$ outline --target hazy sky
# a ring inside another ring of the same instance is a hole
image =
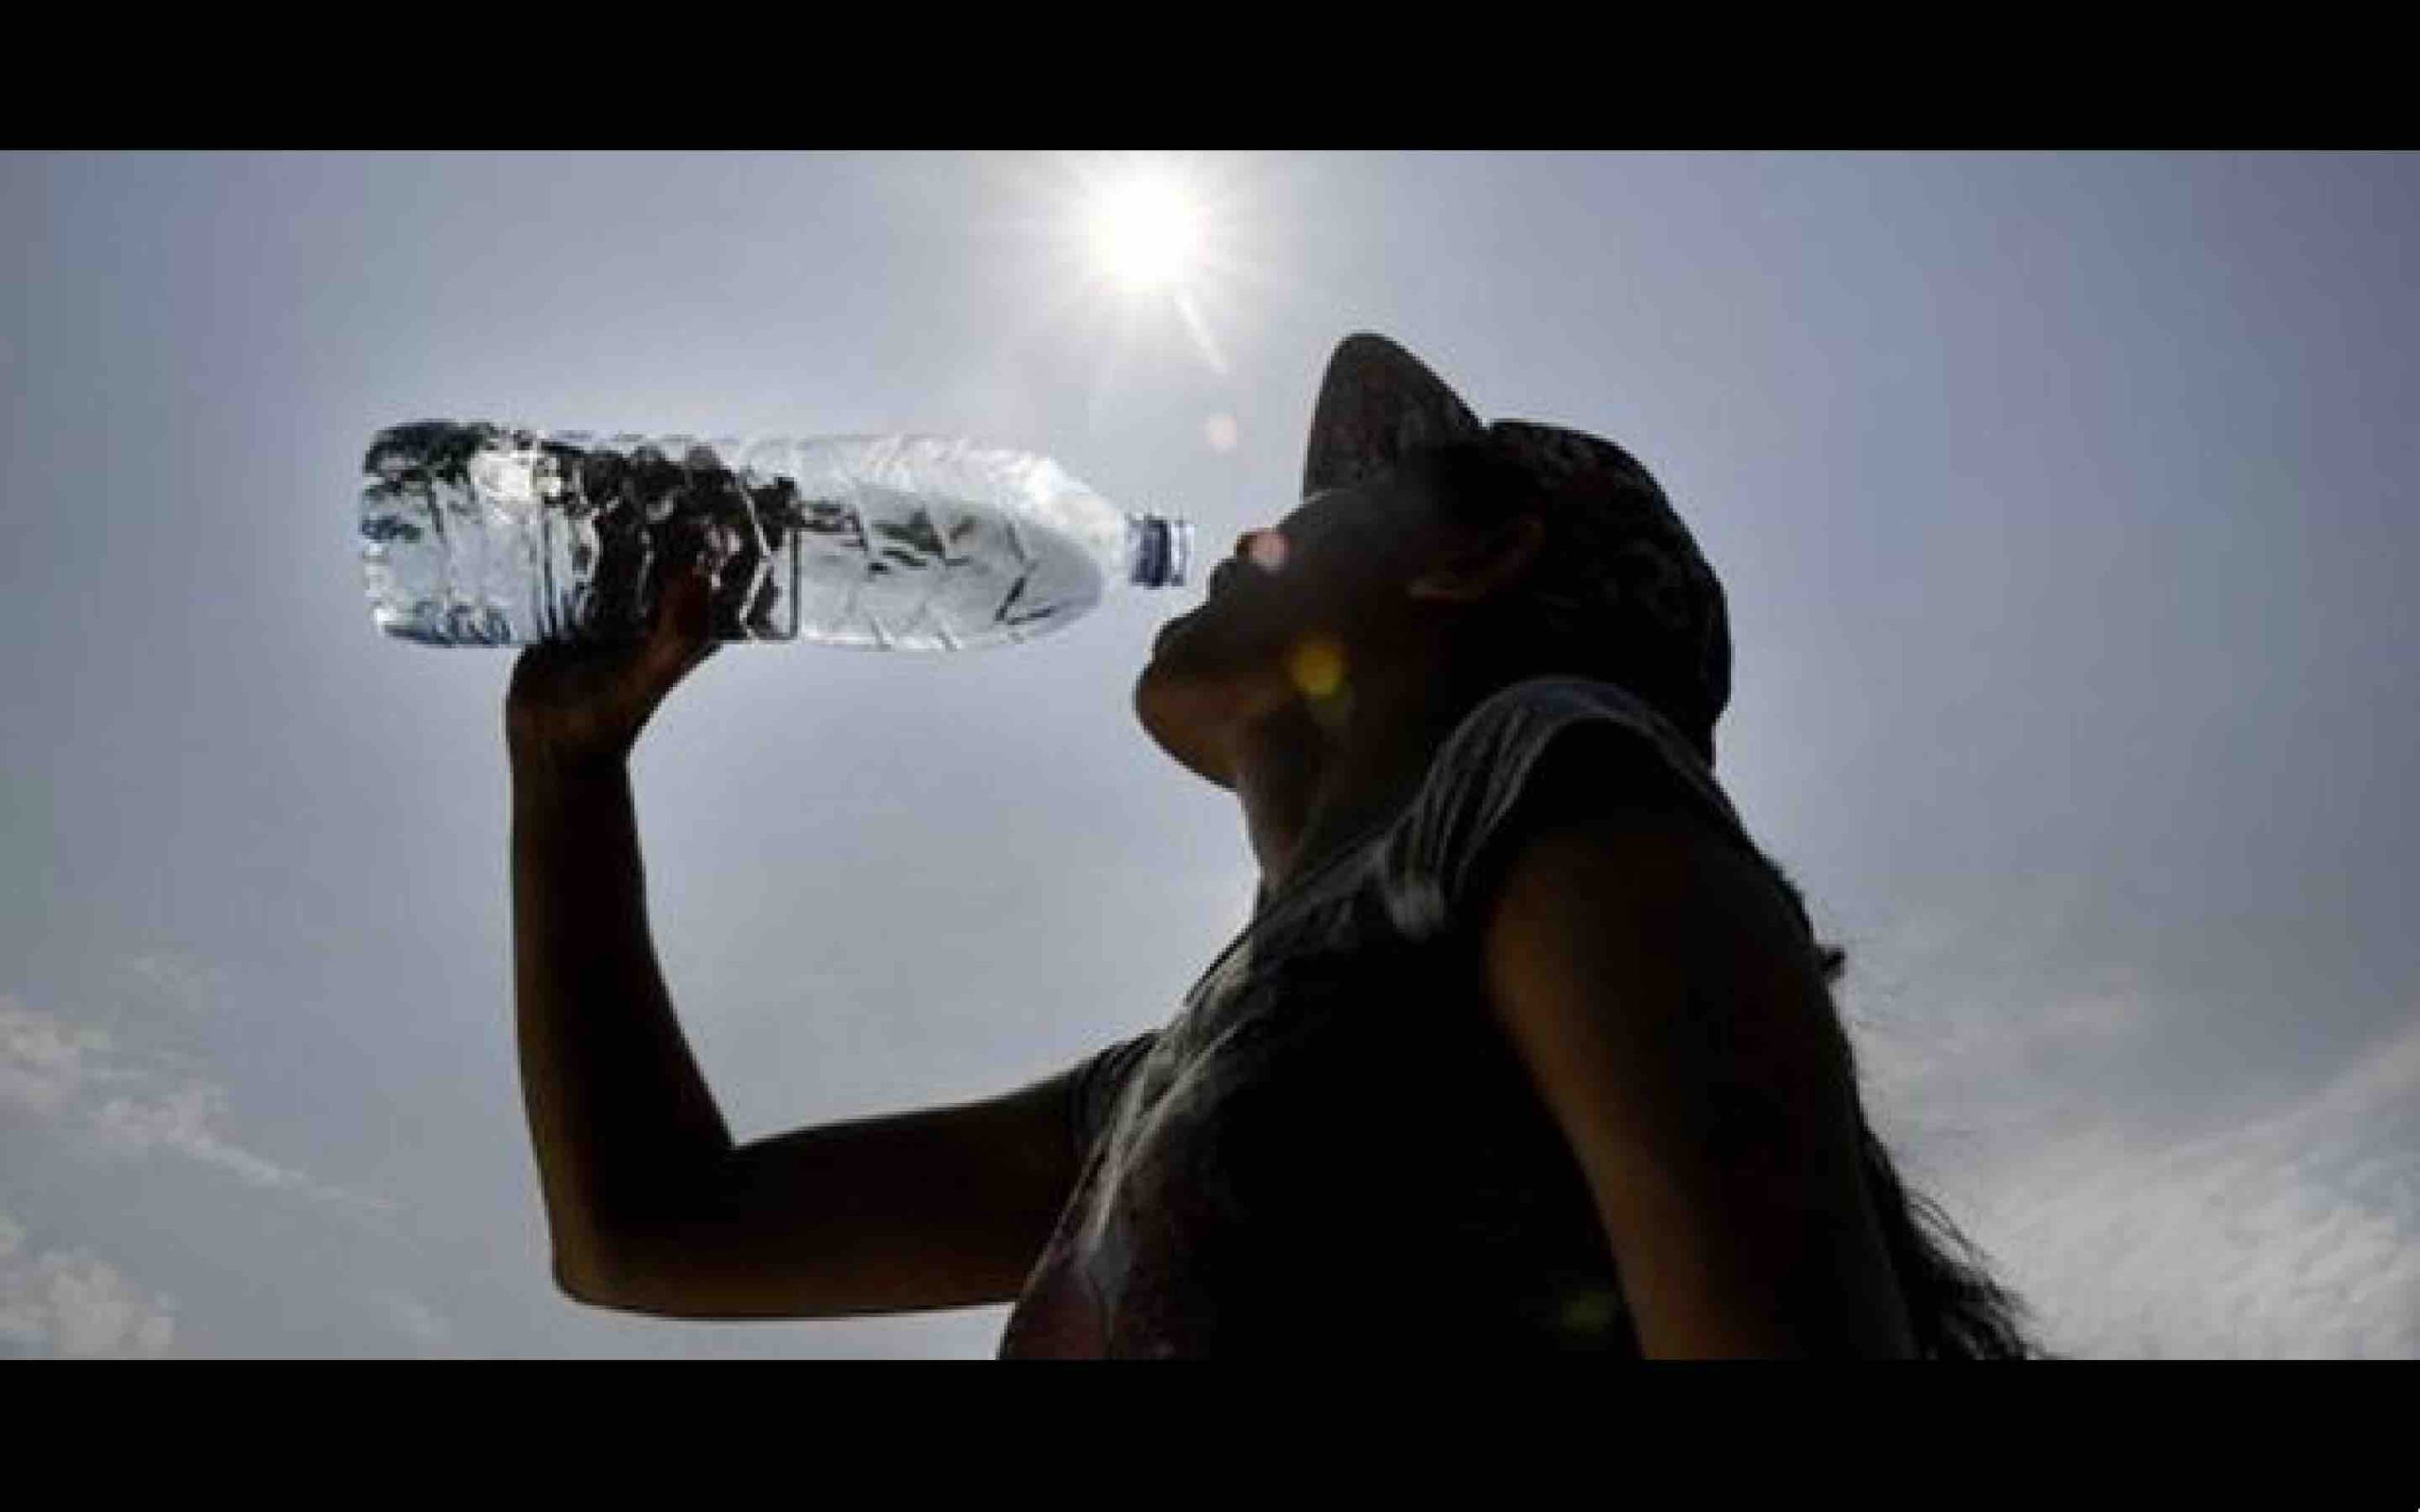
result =
[[[1655,468],[1729,588],[1737,661],[1719,775],[1852,964],[1841,997],[1885,1139],[2037,1309],[2052,1345],[2090,1356],[2420,1356],[2420,950],[2411,928],[2420,737],[2411,477],[2420,476],[2420,162],[2410,156],[1267,155],[1190,160],[1216,222],[1193,312],[1099,284],[1071,226],[1086,160],[1050,155],[11,155],[0,160],[0,1351],[33,1355],[989,1356],[1005,1307],[825,1323],[678,1323],[586,1311],[554,1291],[513,1048],[502,703],[511,652],[411,646],[373,631],[356,558],[357,470],[372,430],[428,416],[610,431],[960,433],[1048,454],[1122,505],[1187,512],[1209,557],[1293,507],[1313,387],[1336,340],[1370,328],[1418,352],[1479,411],[1601,431]],[[1028,646],[955,657],[732,646],[667,703],[634,763],[655,940],[686,1032],[739,1138],[1006,1091],[1157,1022],[1249,915],[1254,872],[1236,803],[1159,754],[1128,702],[1152,631],[1199,590],[1135,596]]]

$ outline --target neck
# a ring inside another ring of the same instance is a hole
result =
[[[1445,679],[1356,679],[1329,699],[1297,698],[1255,722],[1245,733],[1236,765],[1234,788],[1243,805],[1249,837],[1262,872],[1256,908],[1408,804],[1439,747],[1467,710],[1466,701],[1439,694]]]

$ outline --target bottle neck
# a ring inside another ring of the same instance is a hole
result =
[[[1128,576],[1132,585],[1149,588],[1182,587],[1188,581],[1192,565],[1194,526],[1190,522],[1148,514],[1128,515]]]

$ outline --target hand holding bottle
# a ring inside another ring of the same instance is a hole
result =
[[[657,602],[644,641],[620,644],[540,644],[526,648],[517,660],[507,698],[506,722],[509,750],[516,772],[549,776],[609,768],[625,762],[648,721],[675,686],[719,647],[712,627],[709,576],[700,565],[675,574]]]

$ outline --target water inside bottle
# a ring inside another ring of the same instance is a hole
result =
[[[891,444],[876,465],[852,471],[845,448],[551,433],[430,421],[380,432],[366,455],[360,526],[364,567],[376,624],[395,637],[443,646],[627,641],[642,635],[655,601],[675,574],[702,559],[711,574],[714,634],[722,641],[789,641],[896,650],[961,650],[1032,638],[1092,608],[1104,588],[1093,552],[1046,521],[1011,512],[983,495],[982,453],[950,442]]]

